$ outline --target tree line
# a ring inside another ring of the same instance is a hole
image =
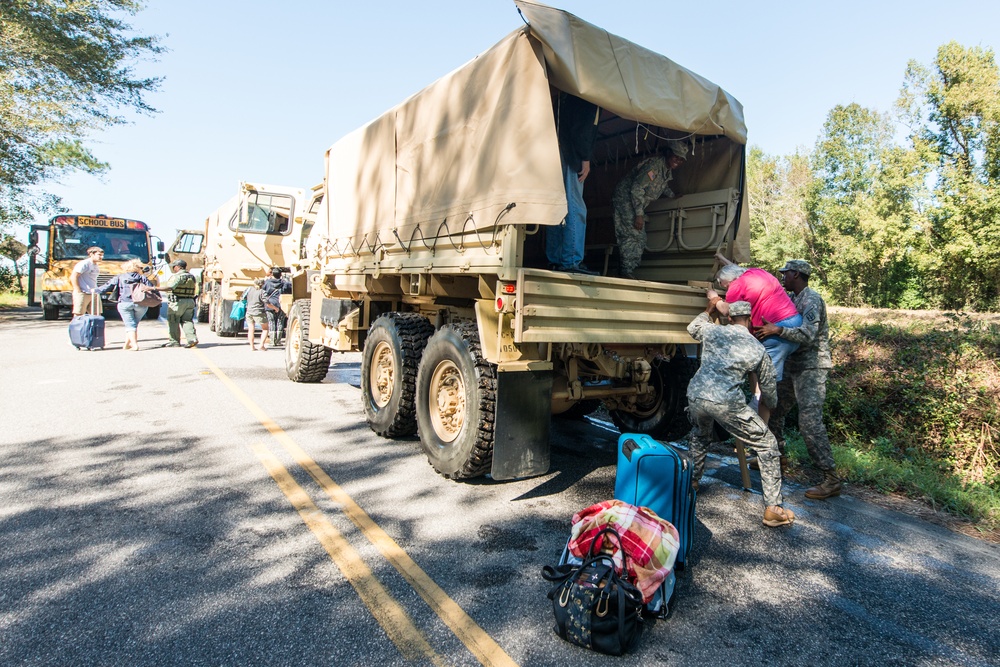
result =
[[[789,155],[770,155],[755,146],[748,151],[748,191],[751,209],[751,242],[755,265],[780,267],[788,257],[804,257],[815,266],[816,283],[833,305],[915,309],[931,308],[1000,311],[1000,73],[992,49],[949,43],[940,47],[931,66],[909,62],[894,110],[884,113],[852,103],[831,109],[814,148]]]

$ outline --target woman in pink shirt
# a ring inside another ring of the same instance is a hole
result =
[[[743,268],[719,255],[716,256],[725,263],[716,276],[719,284],[726,291],[725,302],[719,301],[716,305],[717,310],[728,317],[728,304],[738,301],[748,301],[751,305],[751,326],[755,328],[762,326],[766,321],[782,327],[796,327],[801,325],[802,319],[794,304],[785,291],[780,281],[767,271],[757,268]],[[773,362],[778,382],[782,379],[784,360],[798,348],[799,344],[780,337],[772,334],[761,341]],[[713,289],[707,292],[708,299],[719,298]]]

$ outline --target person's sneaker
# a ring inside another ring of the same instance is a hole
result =
[[[184,346],[187,348],[194,348],[198,346],[198,341],[192,341],[194,342],[189,342]]]
[[[842,488],[842,482],[836,477],[828,474],[821,483],[806,490],[804,494],[806,498],[815,499],[826,499],[831,497],[840,495]]]
[[[793,524],[795,516],[792,511],[781,506],[775,505],[766,508],[763,519],[763,525],[770,527],[775,527]]]
[[[180,344],[177,342],[167,342],[169,343],[162,344],[161,347],[166,348],[180,347]]]

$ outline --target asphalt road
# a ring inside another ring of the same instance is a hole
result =
[[[123,353],[121,322],[108,321],[108,350],[80,352],[68,345],[67,320],[43,322],[37,309],[0,311],[0,665],[614,665],[999,665],[1000,657],[1000,548],[851,498],[811,502],[798,487],[786,487],[787,501],[799,518],[791,528],[763,528],[761,496],[740,490],[734,460],[716,458],[700,493],[692,561],[679,580],[677,608],[669,619],[649,624],[634,655],[620,660],[576,648],[555,637],[541,567],[558,559],[574,512],[613,495],[616,430],[593,420],[554,423],[552,469],[546,476],[506,483],[448,481],[433,473],[415,439],[384,440],[367,429],[360,402],[358,354],[336,356],[324,383],[304,386],[286,380],[281,351],[251,352],[243,339],[219,339],[200,325],[201,346],[195,350],[155,348],[167,339],[163,322],[140,323],[141,351]]]

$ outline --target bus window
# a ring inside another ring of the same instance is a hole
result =
[[[84,227],[74,227],[66,225],[56,225],[52,245],[52,259],[57,260],[87,259],[87,248],[94,246],[100,247],[105,252],[104,261],[123,261],[136,258],[144,262],[149,262],[149,251],[145,230],[107,229]]]

